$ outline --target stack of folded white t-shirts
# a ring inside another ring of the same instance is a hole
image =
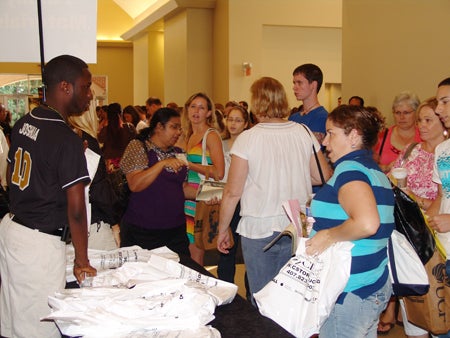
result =
[[[80,289],[67,289],[49,296],[49,302],[52,312],[46,319],[55,320],[62,333],[68,336],[103,337],[220,337],[220,333],[207,324],[214,319],[215,307],[233,301],[237,291],[237,286],[199,273],[174,261],[166,248],[160,248],[161,256],[152,249],[147,262],[127,262],[117,269],[98,269],[98,275],[87,280]],[[91,263],[96,261],[90,253]]]

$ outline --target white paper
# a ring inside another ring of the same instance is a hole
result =
[[[87,63],[97,63],[97,43],[96,39],[97,27],[97,0],[41,0],[44,54],[46,62],[58,55],[67,54],[77,56]],[[3,48],[0,54],[0,62],[41,62],[40,54],[38,16],[37,2],[33,0],[0,0],[0,41],[8,48]]]
[[[88,230],[91,223],[92,209],[91,205],[89,201],[89,190],[93,179],[96,173],[99,164],[100,156],[100,155],[88,148],[85,149],[85,154],[88,172],[90,179],[91,180],[89,184],[85,186],[85,198],[87,218],[87,224]]]

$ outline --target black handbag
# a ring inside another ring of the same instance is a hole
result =
[[[426,222],[419,206],[412,198],[399,188],[393,184],[392,188],[394,193],[395,202],[394,213],[396,230],[403,234],[411,244],[417,253],[420,259],[424,265],[430,260],[434,253],[436,245],[435,241],[431,233],[426,224]]]
[[[114,193],[116,198],[113,207],[115,210],[118,218],[123,218],[122,217],[126,210],[128,205],[129,199],[131,192],[128,185],[125,174],[123,173],[121,169],[119,169],[107,174],[107,178]]]

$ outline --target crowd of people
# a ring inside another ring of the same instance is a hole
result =
[[[450,183],[448,178],[450,143],[447,139],[450,126],[450,77],[440,83],[435,97],[421,102],[415,93],[402,92],[393,99],[392,110],[395,124],[386,129],[384,116],[374,107],[366,107],[363,97],[354,96],[328,113],[318,100],[324,74],[316,64],[303,64],[293,71],[293,93],[302,105],[294,110],[289,108],[286,91],[280,81],[264,76],[252,83],[250,104],[244,101],[217,104],[204,92],[193,93],[182,106],[170,101],[165,107],[160,99],[151,96],[142,106],[115,103],[96,107],[92,104],[91,75],[87,65],[77,58],[65,54],[47,62],[42,78],[46,86],[46,101],[14,124],[12,130],[3,126],[2,154],[11,167],[10,174],[1,166],[1,184],[9,189],[10,211],[0,223],[0,328],[2,337],[29,336],[56,337],[60,335],[54,323],[40,321],[48,312],[47,297],[65,286],[65,234],[69,228],[75,252],[74,274],[78,282],[97,273],[88,261],[88,249],[110,250],[135,245],[149,250],[163,246],[203,266],[205,251],[195,244],[194,226],[197,204],[196,191],[203,178],[226,182],[222,199],[209,201],[220,205],[217,247],[219,253],[218,278],[234,283],[237,249],[241,247],[245,264],[249,301],[257,307],[252,295],[272,280],[291,256],[291,239],[285,236],[268,251],[262,251],[290,222],[280,204],[296,198],[303,206],[312,195],[311,211],[315,221],[306,244],[306,254],[318,255],[340,240],[354,243],[349,281],[320,331],[320,337],[371,337],[388,332],[397,320],[387,265],[387,242],[394,228],[394,199],[390,181],[392,169],[402,167],[408,170],[407,191],[428,215],[430,226],[435,229],[446,251],[450,253]],[[407,337],[427,337],[429,332],[408,322],[406,312],[402,311]],[[0,107],[0,118],[4,124],[4,107]]]

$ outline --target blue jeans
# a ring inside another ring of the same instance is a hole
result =
[[[274,278],[291,257],[291,238],[288,236],[284,236],[273,246],[265,252],[263,251],[263,247],[267,244],[280,233],[275,231],[272,235],[266,238],[258,239],[251,239],[241,236],[242,251],[246,268],[249,283],[250,293],[252,294],[252,304],[256,306],[256,303],[253,297],[253,294],[260,290],[270,281]]]
[[[360,338],[364,337],[373,338],[377,338],[377,328],[379,317],[382,312],[386,307],[392,292],[391,282],[389,278],[382,288],[365,299],[362,299],[358,296],[352,293],[347,293],[342,304],[336,304],[331,313],[322,326],[319,333],[320,338]]]

